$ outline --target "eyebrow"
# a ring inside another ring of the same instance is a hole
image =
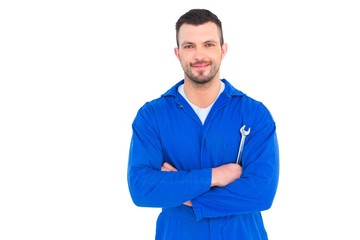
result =
[[[217,43],[219,43],[217,41],[213,40],[208,40],[202,43],[203,44],[214,43],[212,44]],[[180,44],[180,46],[182,46],[190,44],[196,44],[194,42],[186,41]]]
[[[190,44],[195,44],[192,42],[186,41],[180,44],[182,45],[179,46],[182,46]]]

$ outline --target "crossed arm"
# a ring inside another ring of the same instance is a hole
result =
[[[225,186],[234,181],[240,177],[242,173],[242,168],[239,164],[235,163],[227,163],[229,164],[225,164],[218,167],[212,168],[211,188],[212,187],[221,187]],[[161,171],[171,172],[172,171],[177,171],[177,169],[169,163],[165,162],[161,167]],[[187,200],[184,204],[188,206],[192,206],[191,200]]]

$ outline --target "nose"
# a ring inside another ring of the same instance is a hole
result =
[[[200,60],[205,58],[206,54],[205,53],[205,48],[201,47],[197,47],[195,50],[194,57],[196,60]]]

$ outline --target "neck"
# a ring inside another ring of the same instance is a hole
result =
[[[190,81],[185,80],[184,85],[184,91],[187,98],[190,102],[199,107],[204,108],[208,107],[210,105],[214,102],[218,95],[221,87],[220,79],[216,79],[218,80],[213,80],[203,85],[195,84]]]

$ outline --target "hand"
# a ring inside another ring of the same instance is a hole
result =
[[[165,171],[168,172],[175,171],[176,173],[177,169],[175,167],[170,164],[166,162],[164,162],[161,168],[161,171]],[[187,206],[192,207],[192,205],[191,200],[189,200],[184,203],[183,204]]]
[[[166,162],[164,162],[161,168],[161,171],[165,171],[168,172],[173,171],[177,171],[177,169],[170,164]]]
[[[212,176],[211,187],[215,186],[220,187],[221,187],[225,186],[234,181],[240,177],[242,173],[242,168],[239,164],[235,163],[228,163],[212,169]]]

